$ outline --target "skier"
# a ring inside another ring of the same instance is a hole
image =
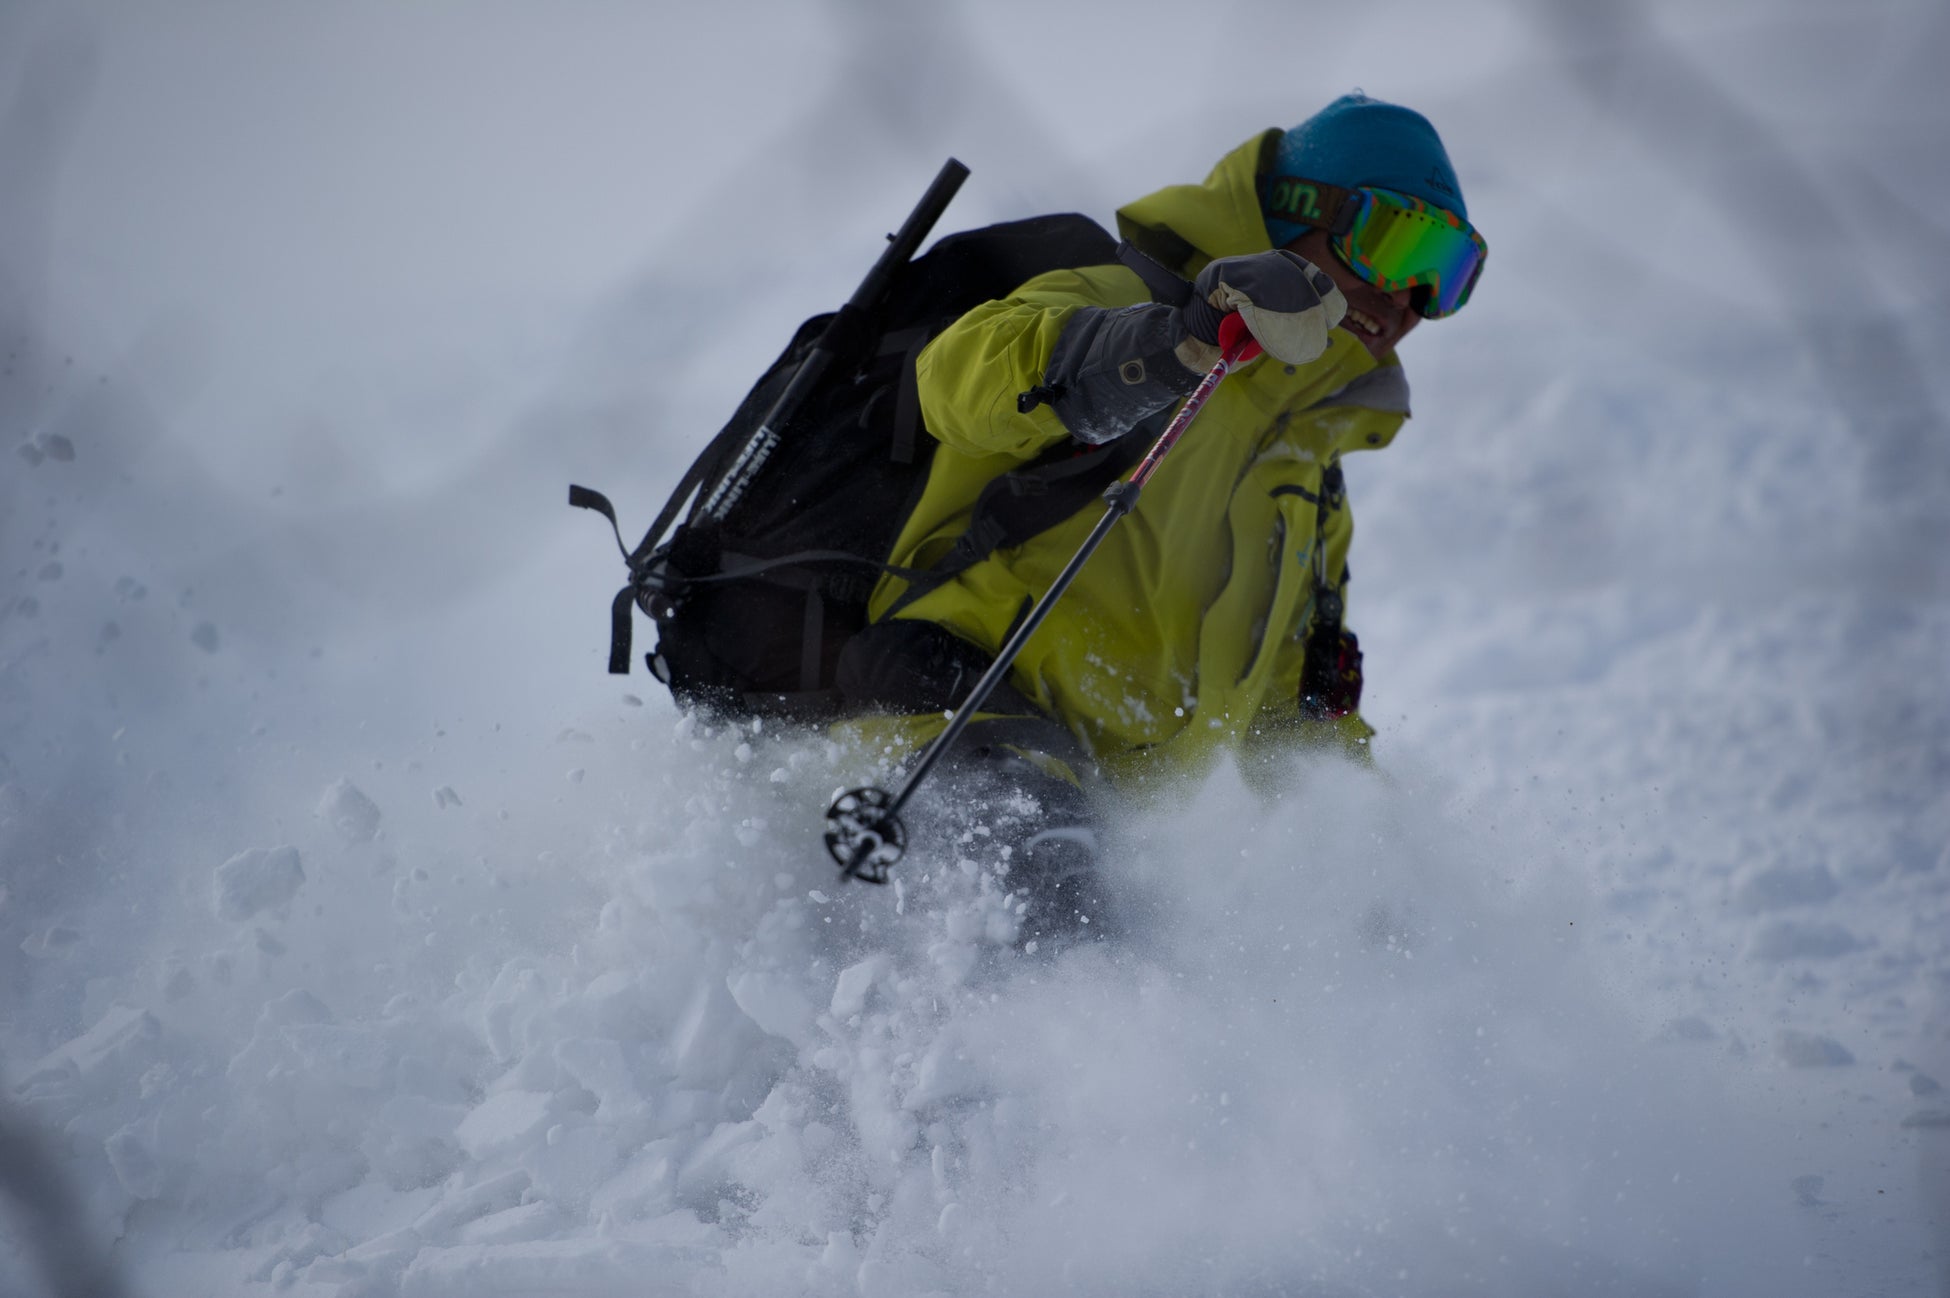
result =
[[[922,352],[916,368],[924,425],[940,441],[926,486],[893,551],[894,565],[927,568],[965,532],[977,494],[1000,473],[1058,444],[1152,436],[1217,358],[1220,319],[1237,310],[1267,354],[1225,380],[1134,512],[1108,537],[1026,645],[951,757],[960,805],[1003,791],[995,836],[1009,849],[1007,883],[1029,901],[1023,937],[1060,933],[1105,910],[1096,863],[1095,782],[1129,787],[1184,774],[1218,751],[1328,741],[1362,752],[1373,732],[1359,714],[1361,652],[1342,622],[1352,524],[1338,472],[1342,454],[1387,446],[1408,414],[1408,389],[1394,350],[1422,319],[1450,315],[1466,301],[1486,254],[1437,131],[1420,113],[1354,93],[1289,130],[1269,129],[1230,152],[1201,184],[1168,186],[1119,210],[1119,231],[1145,258],[1042,276],[960,318]],[[1088,511],[923,590],[890,573],[874,591],[871,626],[847,647],[837,681],[850,708],[883,736],[917,748],[932,736],[1092,527]]]

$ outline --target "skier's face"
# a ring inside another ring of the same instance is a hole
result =
[[[1355,336],[1377,360],[1388,355],[1422,318],[1411,306],[1411,289],[1384,292],[1357,275],[1332,251],[1327,232],[1314,228],[1285,246],[1328,273],[1348,301],[1348,314],[1339,327]]]

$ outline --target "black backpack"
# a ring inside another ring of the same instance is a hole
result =
[[[660,641],[645,663],[682,704],[726,716],[822,721],[840,712],[833,674],[840,649],[866,625],[868,597],[884,572],[907,578],[910,599],[1003,547],[1019,544],[1090,504],[1144,453],[1142,437],[1125,437],[1101,447],[1062,445],[988,484],[953,552],[923,572],[887,564],[894,542],[927,481],[936,443],[921,423],[914,368],[921,347],[966,312],[1052,270],[1115,262],[1118,246],[1096,222],[1075,213],[1037,217],[948,236],[919,258],[911,255],[966,171],[952,160],[847,308],[808,319],[691,467],[635,551],[624,550],[630,578],[613,603],[610,672],[628,672],[633,605],[657,621]],[[617,518],[607,498],[572,485],[569,503]],[[688,500],[686,518],[664,537]]]

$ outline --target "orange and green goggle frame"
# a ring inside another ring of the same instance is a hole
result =
[[[1412,289],[1412,301],[1420,316],[1433,319],[1451,315],[1467,302],[1487,259],[1487,244],[1476,230],[1456,214],[1411,195],[1375,187],[1344,188],[1294,177],[1274,176],[1267,181],[1265,209],[1269,215],[1327,230],[1333,250],[1354,273],[1384,292]]]

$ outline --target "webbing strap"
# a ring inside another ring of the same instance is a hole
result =
[[[918,576],[889,568],[910,584],[883,616],[890,618],[921,597],[1004,548],[1024,543],[1079,511],[1138,462],[1149,445],[1154,419],[1142,422],[1117,440],[1080,450],[1072,443],[1060,443],[1025,466],[994,478],[984,486],[972,508],[971,522],[943,557]]]
[[[1193,288],[1191,283],[1181,277],[1130,241],[1126,239],[1117,246],[1116,254],[1119,261],[1139,276],[1155,301],[1180,308],[1191,300]]]
[[[924,326],[886,334],[882,340],[879,355],[902,354],[901,370],[890,442],[890,459],[897,464],[906,465],[914,463],[922,424],[915,367],[918,356],[930,340],[933,331]]]
[[[679,514],[706,480],[716,475],[729,451],[752,430],[735,428],[728,425],[719,432],[690,466],[658,515],[634,550],[627,553],[626,557],[633,569],[647,558],[676,520]]]
[[[1361,198],[1359,191],[1316,180],[1287,174],[1261,176],[1260,185],[1263,210],[1270,216],[1293,223],[1323,229],[1335,234],[1344,234],[1352,225],[1360,206]]]
[[[805,352],[779,397],[757,422],[745,427],[736,417],[720,430],[694,460],[635,549],[625,553],[633,569],[645,562],[698,491],[723,470],[731,452],[773,420],[785,425],[796,412],[797,400],[790,400],[804,373],[819,373],[830,358],[856,355],[866,342],[872,329],[869,313],[850,302],[831,314]],[[800,339],[796,337],[781,360],[800,348]]]
[[[568,502],[571,507],[587,509],[597,512],[610,522],[620,550],[628,558],[628,550],[623,541],[614,507],[603,493],[585,487],[570,484]]]
[[[784,584],[803,586],[818,580],[817,574],[791,574],[786,571],[798,565],[817,563],[849,563],[873,568],[910,580],[925,576],[927,571],[886,564],[847,551],[814,549],[766,558],[743,555],[728,551],[722,552],[721,558],[740,563],[736,568],[721,569],[718,573],[683,577],[684,584],[704,584],[747,579],[767,574]],[[786,580],[789,575],[797,579]]]
[[[738,427],[736,421],[719,431],[692,463],[634,550],[624,549],[626,559],[634,570],[646,561],[696,493],[720,471],[731,450],[753,430]],[[932,335],[924,326],[884,335],[878,354],[903,353],[902,374],[893,424],[891,455],[896,463],[908,464],[914,461],[921,421],[913,363]],[[836,313],[819,335],[813,349],[843,355],[857,352],[866,340],[869,324],[865,313],[849,306]],[[618,531],[619,548],[623,544],[614,511],[600,493],[572,486],[570,504],[602,511]],[[770,566],[798,559],[873,562],[838,551],[810,551],[771,562]],[[754,575],[760,568],[722,575],[717,578]]]
[[[610,651],[607,669],[610,675],[628,675],[632,640],[632,611],[638,597],[638,587],[634,580],[619,591],[612,601]],[[568,502],[571,506],[597,512],[610,522],[619,548],[628,557],[612,503],[601,492],[571,484]]]
[[[613,599],[611,609],[611,646],[607,670],[610,675],[628,675],[633,630],[632,621],[637,592],[635,585],[625,585]]]

